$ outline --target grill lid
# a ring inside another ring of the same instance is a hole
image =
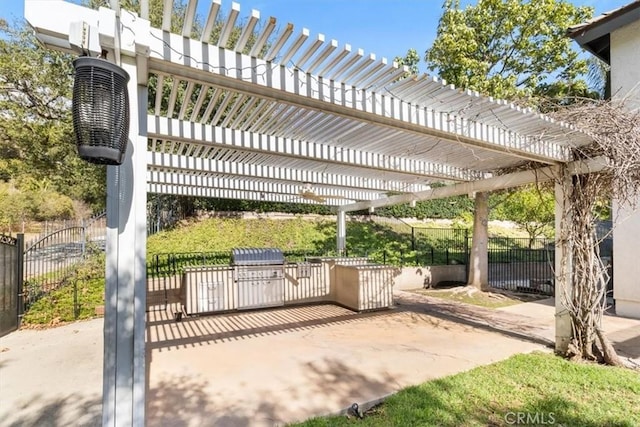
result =
[[[276,248],[236,248],[232,250],[232,264],[238,266],[263,265],[281,265],[285,263],[285,259],[281,250]]]

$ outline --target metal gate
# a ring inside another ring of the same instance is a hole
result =
[[[24,237],[20,233],[16,239],[10,236],[0,235],[0,337],[5,335],[15,330],[19,327],[19,317],[22,313],[21,288],[22,284],[23,264],[23,257]]]
[[[35,241],[27,242],[23,260],[23,302],[25,311],[40,298],[63,285],[72,274],[77,264],[85,259],[90,244],[96,250],[104,250],[106,223],[106,213],[103,212],[86,220],[75,222],[70,225],[39,237]]]
[[[85,227],[75,226],[56,231],[30,244],[24,252],[24,282],[23,286],[25,309],[27,309],[40,298],[63,285],[70,276],[75,265],[84,259],[86,246]]]

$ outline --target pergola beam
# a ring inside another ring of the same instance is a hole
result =
[[[517,187],[537,182],[545,182],[557,178],[557,167],[550,166],[537,169],[521,171],[482,180],[455,184],[414,193],[391,196],[381,199],[354,203],[350,205],[342,206],[341,209],[347,212],[413,202],[418,201],[430,200],[480,192],[493,191],[501,189]],[[572,175],[597,172],[608,166],[606,160],[602,158],[589,159],[591,160],[569,162],[566,166]]]

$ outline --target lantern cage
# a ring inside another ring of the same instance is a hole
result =
[[[73,61],[75,72],[72,106],[74,132],[79,156],[86,161],[97,164],[118,165],[122,164],[126,151],[129,133],[129,103],[127,87],[129,76],[121,67],[102,59],[91,57],[80,57]]]

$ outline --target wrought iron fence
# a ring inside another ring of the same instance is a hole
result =
[[[351,250],[347,249],[343,256],[352,257],[362,257],[369,258],[371,262],[385,265],[404,266],[452,265],[462,264],[463,265],[467,263],[468,255],[468,251],[445,248],[441,249],[429,248],[421,251],[403,250],[395,250],[385,249],[377,251]]]
[[[151,256],[147,263],[147,276],[151,278],[156,277],[164,277],[181,274],[184,267],[193,266],[222,265],[231,265],[231,250],[224,251],[200,252],[178,253],[162,253]],[[314,256],[322,256],[327,255],[311,249],[298,249],[296,250],[287,250],[283,251],[283,255],[288,263],[303,262],[307,257]]]
[[[457,264],[467,264],[469,248],[469,240],[468,231],[464,229],[436,228],[415,227],[402,222],[410,232],[406,240],[395,242],[383,249],[375,250],[370,250],[360,247],[347,247],[346,256],[368,257],[373,262],[387,265],[408,266],[442,265]]]
[[[81,227],[86,229],[88,240],[101,240],[104,247],[104,243],[106,226],[106,211],[102,211],[87,218],[76,220],[47,221],[37,224],[39,231],[38,235],[25,241],[25,248],[28,248],[50,235],[62,230],[77,227]],[[37,226],[32,224],[32,228]]]
[[[81,223],[81,225],[68,227],[53,232],[28,243],[24,253],[24,271],[22,287],[23,299],[25,310],[41,297],[65,284],[72,274],[76,265],[86,257],[89,249],[103,250],[105,242],[106,214],[102,213]]]
[[[488,256],[489,264],[488,281],[492,287],[505,290],[554,295],[554,275],[555,243],[553,239],[492,237],[488,239]],[[385,249],[378,251],[347,251],[347,256],[367,256],[372,262],[390,265],[409,266],[468,264],[471,242],[469,231],[462,229],[420,228],[412,226],[411,241],[411,250],[397,249]]]
[[[489,267],[488,278],[489,284],[494,288],[520,292],[554,295],[555,282],[554,277],[555,241],[551,239],[539,238],[505,238],[498,237],[489,239],[488,244]]]

